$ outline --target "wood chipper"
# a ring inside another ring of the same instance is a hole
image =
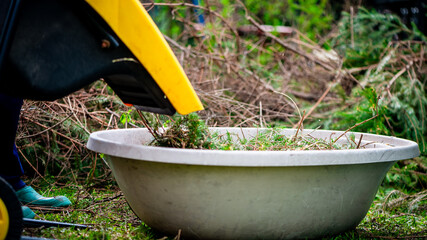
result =
[[[176,112],[186,114],[203,109],[202,105],[177,59],[153,21],[138,0],[22,0],[1,0],[0,8],[0,92],[10,95],[32,100],[54,100],[67,95],[99,79],[104,79],[125,104],[143,111],[172,115]],[[2,178],[0,184],[0,240],[19,238],[22,231],[22,216],[20,205],[12,190]]]

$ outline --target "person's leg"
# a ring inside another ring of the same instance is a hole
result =
[[[66,207],[71,205],[69,199],[63,196],[51,197],[44,197],[39,194],[31,187],[26,185],[20,178],[23,174],[23,170],[15,144],[15,140],[19,119],[20,111],[23,103],[22,99],[1,94],[0,95],[0,113],[2,113],[2,117],[0,117],[0,123],[4,130],[0,142],[0,163],[2,166],[0,169],[0,176],[10,183],[14,189],[20,201],[24,204],[28,204],[40,206],[55,207]]]
[[[20,178],[24,172],[19,157],[15,144],[15,140],[19,119],[20,111],[23,103],[23,99],[8,96],[0,93],[0,111],[1,115],[0,120],[0,124],[3,128],[3,133],[0,139],[0,176],[10,184],[15,191],[19,190],[25,187],[26,185]],[[34,212],[26,206],[22,206],[22,209],[24,218],[34,218],[35,216]]]
[[[4,178],[16,191],[24,187],[25,187],[25,183],[19,177],[23,175],[23,170],[18,154],[15,144],[15,138],[17,130],[20,112],[23,103],[22,99],[5,95],[0,93],[0,111],[1,115],[0,120],[0,126],[2,126],[2,135],[0,138],[0,157],[1,159],[0,176]]]

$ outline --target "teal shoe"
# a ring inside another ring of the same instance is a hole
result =
[[[26,206],[22,206],[21,209],[22,207],[23,218],[28,218],[33,219],[35,218],[35,214],[30,208]]]
[[[16,192],[16,196],[17,195],[22,204],[28,205],[39,206],[58,208],[67,207],[71,205],[70,201],[67,197],[63,196],[51,197],[44,197],[37,193],[32,187],[28,186],[27,186],[17,191]]]

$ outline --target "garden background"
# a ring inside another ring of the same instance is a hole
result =
[[[288,0],[279,1],[230,0],[143,2],[177,56],[205,107],[198,115],[210,126],[261,127],[294,127],[304,117],[304,128],[345,130],[371,117],[377,117],[352,130],[400,137],[417,141],[421,152],[420,157],[399,162],[387,173],[368,215],[354,231],[325,239],[414,239],[427,237],[427,137],[426,110],[427,102],[426,85],[427,77],[426,56],[426,5],[419,1],[368,1]],[[143,127],[142,121],[134,109],[125,106],[109,87],[101,80],[71,95],[53,102],[25,101],[21,114],[17,145],[27,173],[25,181],[49,196],[64,194],[70,197],[74,205],[62,211],[51,211],[41,208],[35,209],[39,219],[62,221],[91,225],[90,230],[60,229],[25,229],[24,235],[65,239],[161,239],[165,237],[143,224],[129,209],[124,198],[102,156],[87,150],[85,145],[91,132],[109,129]],[[144,114],[149,119],[157,119],[154,114]],[[180,235],[168,237],[179,239]]]

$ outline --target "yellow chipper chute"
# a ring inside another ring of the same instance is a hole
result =
[[[135,106],[139,110],[171,115],[175,113],[186,114],[203,109],[202,105],[177,59],[153,21],[138,0],[4,0],[0,0],[0,92],[23,98],[37,100],[54,100],[67,95],[99,79],[104,79],[124,103]],[[5,229],[18,228],[12,216],[23,216],[10,211],[9,198],[1,197],[0,202],[0,240],[6,237],[12,239],[11,232],[5,233]],[[4,181],[0,181],[0,186],[4,186]]]

